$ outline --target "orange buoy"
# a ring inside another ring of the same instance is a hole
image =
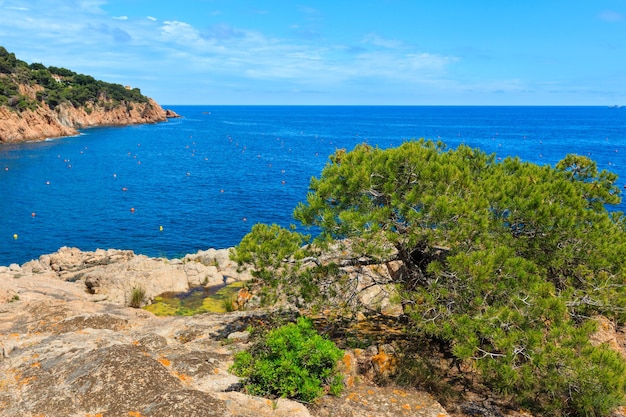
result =
[[[136,212],[135,211],[135,208],[131,208],[130,211],[132,213]]]

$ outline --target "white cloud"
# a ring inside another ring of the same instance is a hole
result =
[[[114,21],[115,20],[125,21],[128,20],[128,16],[116,16],[118,17],[113,17]]]
[[[153,22],[158,20],[158,19],[152,16],[147,16],[146,18],[149,20],[153,21]]]
[[[11,6],[5,8],[9,10],[22,11],[29,11],[29,9],[25,7]]]
[[[191,25],[187,23],[178,21],[164,21],[161,27],[161,34],[163,39],[173,41],[180,43],[187,44],[190,42],[195,43],[201,39],[200,32]]]

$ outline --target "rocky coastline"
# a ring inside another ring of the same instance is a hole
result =
[[[164,122],[169,118],[181,117],[171,110],[164,110],[155,100],[150,99],[144,103],[137,102],[129,103],[123,103],[115,107],[101,104],[93,104],[87,107],[76,108],[69,103],[63,103],[52,109],[48,105],[43,105],[33,110],[28,110],[17,112],[5,107],[0,107],[0,143],[5,143],[42,140],[59,137],[76,135],[80,129],[99,126],[116,126]]]
[[[385,346],[346,352],[343,363],[348,388],[342,397],[325,397],[315,404],[307,405],[285,399],[273,400],[247,395],[238,390],[239,379],[228,371],[234,352],[247,347],[249,323],[275,313],[271,310],[253,309],[222,314],[209,313],[186,317],[158,317],[147,311],[129,307],[130,292],[139,285],[145,290],[143,302],[147,303],[157,294],[168,291],[185,291],[190,287],[251,279],[250,272],[239,271],[228,255],[228,249],[200,251],[180,259],[151,258],[123,250],[98,250],[91,253],[65,247],[58,251],[20,265],[0,266],[0,416],[32,415],[61,416],[256,417],[401,416],[445,417],[450,414],[429,394],[415,390],[374,386],[362,372],[385,372],[391,360]]]
[[[527,411],[496,408],[490,398],[472,395],[442,405],[428,392],[378,383],[395,365],[394,346],[382,342],[363,349],[346,349],[341,365],[346,389],[340,397],[326,396],[314,404],[304,404],[286,399],[272,400],[248,395],[240,391],[240,379],[228,371],[234,354],[247,346],[250,326],[282,313],[278,310],[255,308],[253,298],[247,308],[229,313],[207,313],[190,316],[159,317],[143,309],[131,307],[133,289],[142,288],[141,305],[149,304],[158,295],[167,292],[183,292],[198,286],[209,287],[253,279],[250,271],[239,269],[229,256],[229,249],[199,251],[179,259],[153,258],[126,250],[109,249],[84,252],[76,248],[63,247],[59,251],[19,265],[0,266],[0,417],[21,415],[70,416],[133,416],[156,417],[193,416],[256,417],[385,417],[398,416],[443,417],[491,416],[532,417]],[[594,343],[607,343],[625,354],[626,340],[623,329],[616,329],[605,319],[594,337]],[[624,408],[615,412],[614,417],[624,416]]]

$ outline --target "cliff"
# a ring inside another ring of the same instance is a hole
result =
[[[155,101],[141,94],[139,89],[97,80],[90,76],[76,73],[68,69],[53,67],[46,67],[42,64],[29,64],[19,60],[0,45],[0,143],[25,141],[72,135],[76,134],[78,129],[96,126],[123,125],[162,122],[171,117],[179,117],[174,112],[162,109]]]
[[[167,117],[176,117],[162,109],[154,100],[150,99],[147,103],[133,103],[129,106],[124,105],[111,109],[106,109],[100,105],[92,107],[84,107],[76,108],[68,103],[61,104],[53,110],[46,106],[39,107],[34,110],[29,109],[21,112],[15,112],[4,106],[0,108],[0,142],[14,142],[36,140],[77,134],[78,129],[97,126],[151,123],[166,121]]]

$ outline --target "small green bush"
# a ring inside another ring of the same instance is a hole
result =
[[[301,316],[296,323],[290,323],[270,331],[249,349],[238,353],[230,370],[235,374],[245,378],[244,385],[248,394],[273,397],[286,397],[305,402],[312,402],[326,392],[338,396],[343,388],[342,376],[337,369],[337,363],[343,356],[343,351],[336,347],[334,343],[317,334],[310,320]]]
[[[129,306],[135,308],[140,308],[142,304],[143,300],[145,296],[145,290],[142,286],[138,286],[133,288],[131,292]]]

